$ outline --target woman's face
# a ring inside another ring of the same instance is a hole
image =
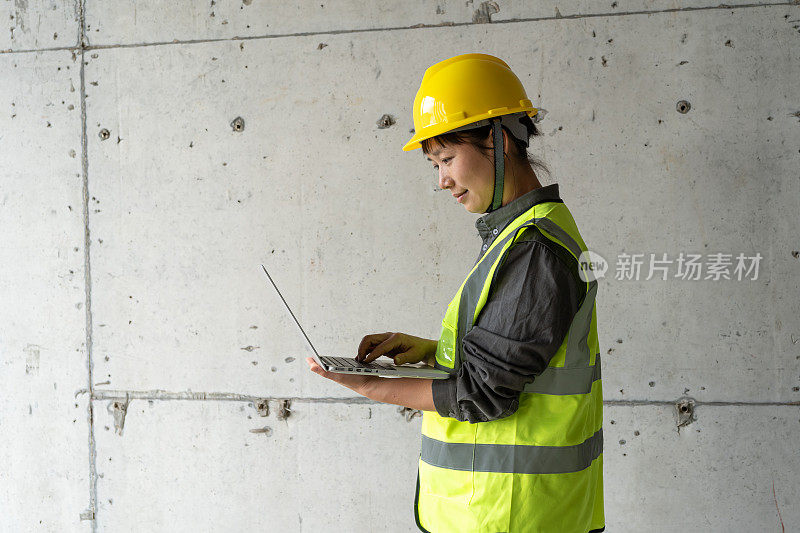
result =
[[[438,171],[440,187],[449,191],[470,213],[484,213],[490,206],[494,190],[494,168],[492,160],[472,144],[464,144],[447,144],[443,146],[437,145],[427,154],[427,158],[433,165],[434,169]]]

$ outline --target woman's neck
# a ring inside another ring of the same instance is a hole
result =
[[[526,162],[520,165],[515,165],[509,168],[504,180],[504,192],[502,205],[504,206],[527,193],[542,186],[537,177],[530,164]]]

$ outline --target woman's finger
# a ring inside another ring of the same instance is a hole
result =
[[[358,360],[363,360],[366,355],[376,346],[387,339],[393,333],[389,332],[384,333],[367,335],[363,338],[359,346],[356,358]]]
[[[401,365],[407,363],[418,363],[421,359],[417,351],[418,350],[412,349],[397,355],[394,358],[394,363],[397,365]]]
[[[403,346],[403,340],[402,335],[393,333],[376,347],[364,358],[364,362],[369,363],[384,355],[395,355],[402,352]]]
[[[363,337],[359,344],[357,351],[356,359],[360,359],[372,348],[373,344],[373,340],[376,336],[376,334],[371,334]]]
[[[316,373],[324,377],[328,377],[329,373],[322,368],[313,358],[307,356],[306,360],[311,370]]]
[[[332,372],[325,371],[313,358],[309,357],[306,360],[311,370],[312,371],[326,378],[339,383],[343,383],[343,378],[348,377],[344,374]]]

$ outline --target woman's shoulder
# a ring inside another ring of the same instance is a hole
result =
[[[502,266],[506,267],[516,262],[521,266],[527,265],[528,268],[545,267],[553,269],[565,270],[574,276],[580,282],[578,261],[567,249],[547,237],[537,228],[533,226],[525,229],[514,243],[510,247]]]

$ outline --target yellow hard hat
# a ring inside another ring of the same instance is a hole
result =
[[[491,55],[474,53],[459,55],[432,65],[426,70],[413,104],[414,136],[402,147],[405,152],[421,147],[420,142],[476,122],[516,113],[526,112],[530,118],[539,113],[528,98],[521,82],[504,61]]]

